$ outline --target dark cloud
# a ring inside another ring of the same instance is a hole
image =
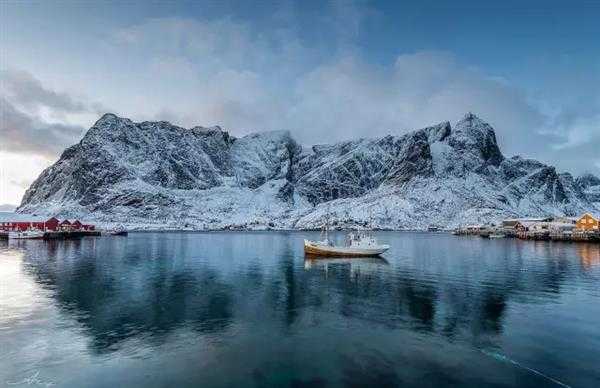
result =
[[[61,93],[45,88],[39,80],[35,78],[28,72],[15,70],[0,70],[0,85],[2,85],[2,93],[6,99],[29,110],[34,111],[44,107],[53,110],[61,112],[72,112],[76,113],[89,111],[86,105],[74,99],[66,93]]]
[[[17,70],[0,70],[0,140],[0,151],[39,155],[49,158],[54,158],[58,155],[67,147],[78,141],[84,131],[83,127],[66,123],[66,115],[88,113],[96,114],[102,107],[98,104],[87,104],[74,98],[68,94],[52,90],[46,87],[30,73]],[[49,122],[53,119],[59,122]]]
[[[67,146],[71,145],[77,141],[83,132],[83,128],[78,126],[55,123],[48,123],[19,110],[10,102],[6,98],[0,97],[0,140],[0,151],[6,151],[14,153],[20,153],[41,155],[49,158],[53,158],[60,154]]]

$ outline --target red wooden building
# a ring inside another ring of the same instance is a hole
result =
[[[73,220],[73,222],[66,220],[60,221],[54,217],[49,218],[32,215],[6,212],[0,212],[0,230],[5,231],[23,231],[29,229],[37,229],[46,231],[69,230],[83,230],[90,231],[95,230],[95,226],[90,224],[84,224],[77,220]]]

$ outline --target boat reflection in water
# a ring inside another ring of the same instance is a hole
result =
[[[319,269],[324,270],[325,274],[327,275],[330,266],[349,266],[351,275],[374,273],[380,270],[382,266],[389,266],[389,262],[385,259],[381,257],[336,257],[334,258],[326,256],[307,254],[304,260],[304,269],[307,270]]]

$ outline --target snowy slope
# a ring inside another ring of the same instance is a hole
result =
[[[495,130],[474,114],[468,114],[453,127],[447,122],[399,136],[357,140],[302,149],[287,131],[256,133],[237,139],[218,127],[184,129],[165,122],[135,122],[106,113],[88,132],[80,143],[67,149],[55,164],[43,172],[27,191],[18,210],[24,212],[157,228],[217,229],[226,228],[318,228],[327,213],[338,227],[365,225],[370,219],[375,227],[395,229],[424,228],[431,224],[451,227],[459,224],[485,222],[506,217],[558,214],[576,215],[600,205],[600,180],[592,175],[574,179],[570,174],[557,172],[554,167],[520,157],[504,158],[497,144]]]

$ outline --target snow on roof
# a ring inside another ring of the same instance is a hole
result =
[[[0,222],[42,222],[47,221],[50,217],[45,216],[41,216],[29,214],[25,214],[12,212],[0,212]]]
[[[574,219],[578,221],[586,215],[589,215],[595,219],[598,220],[600,220],[600,213],[590,212],[586,212],[582,214]]]
[[[537,221],[525,220],[522,220],[518,221],[521,225],[526,226],[526,227],[538,224],[545,223],[544,221]]]
[[[547,224],[549,225],[548,226],[553,229],[570,229],[575,228],[575,225],[570,223],[558,222],[551,222]]]
[[[520,218],[506,219],[503,221],[508,222],[519,222],[523,223],[524,222],[543,222],[548,220],[552,218],[550,217],[534,218],[530,218],[526,217],[528,218]]]

